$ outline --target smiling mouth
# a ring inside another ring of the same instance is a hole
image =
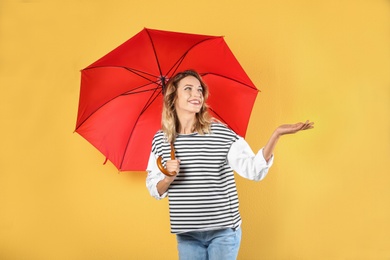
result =
[[[201,102],[198,100],[192,100],[188,102],[191,104],[194,105],[201,105]]]

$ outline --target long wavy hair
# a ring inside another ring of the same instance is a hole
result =
[[[175,107],[175,103],[177,99],[177,91],[179,82],[185,77],[192,76],[198,79],[203,89],[203,103],[200,111],[196,115],[196,119],[192,131],[201,134],[205,134],[210,133],[210,127],[213,120],[208,111],[208,106],[206,103],[209,93],[208,88],[199,73],[193,70],[185,70],[187,71],[180,72],[168,80],[165,89],[163,89],[164,93],[164,99],[162,115],[162,130],[166,137],[168,142],[172,143],[175,141],[176,137],[179,132],[181,127],[180,124]]]

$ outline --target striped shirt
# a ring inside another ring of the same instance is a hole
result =
[[[158,170],[155,159],[162,155],[163,166],[170,157],[170,144],[166,142],[162,131],[157,132],[152,143],[152,151],[148,166],[147,186],[152,195],[158,199],[168,195],[170,216],[171,232],[176,233],[226,228],[236,228],[240,226],[241,220],[239,209],[239,203],[233,169],[238,169],[242,170],[240,174],[246,178],[257,180],[264,178],[273,160],[267,163],[262,156],[262,151],[255,155],[244,140],[224,125],[217,123],[212,123],[210,134],[202,135],[197,133],[189,134],[179,134],[174,144],[176,152],[176,158],[180,159],[180,169],[179,173],[168,189],[167,193],[160,197],[156,189],[156,184],[165,176]]]

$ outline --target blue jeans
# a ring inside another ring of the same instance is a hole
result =
[[[228,229],[223,229],[207,231],[197,231],[178,234],[176,235],[178,244],[179,258],[181,260],[235,260],[237,257],[241,240],[241,228],[234,230],[230,228]]]

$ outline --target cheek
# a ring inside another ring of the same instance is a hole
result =
[[[179,98],[181,97],[177,97],[176,100],[175,100],[173,105],[175,108],[182,107],[185,103],[186,102],[184,98],[183,97]]]
[[[172,104],[172,107],[176,110],[179,106],[180,108],[181,100],[177,95]]]

